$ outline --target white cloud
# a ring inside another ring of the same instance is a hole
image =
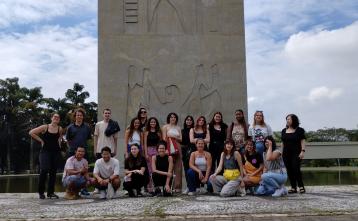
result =
[[[313,103],[315,103],[322,99],[334,99],[338,97],[342,94],[342,89],[338,88],[334,88],[330,89],[324,86],[321,87],[313,88],[310,92],[307,98],[307,99]]]
[[[63,97],[66,89],[71,88],[76,81],[85,85],[85,89],[91,93],[91,100],[97,100],[97,38],[93,37],[88,31],[93,29],[96,25],[96,21],[92,21],[68,28],[64,28],[57,26],[46,26],[39,29],[35,32],[23,34],[16,33],[11,35],[0,35],[0,68],[0,78],[3,79],[7,77],[19,77],[21,85],[28,87],[40,86],[44,89],[42,91],[45,96],[54,98]]]
[[[53,18],[58,16],[73,15],[77,13],[83,13],[86,11],[96,12],[97,8],[97,1],[93,0],[27,0],[13,0],[9,1],[3,0],[0,3],[0,28],[4,28],[8,27],[12,25],[21,24],[28,24],[45,20],[49,20]]]

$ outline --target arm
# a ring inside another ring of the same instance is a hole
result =
[[[249,175],[252,176],[256,176],[258,174],[262,171],[263,171],[264,167],[264,165],[265,164],[261,163],[259,168],[256,170],[251,174]]]
[[[214,174],[213,175],[213,176],[217,176],[220,172],[221,170],[222,172],[224,157],[224,153],[221,153],[220,161],[218,166]]]
[[[172,176],[173,168],[173,159],[170,155],[168,159],[169,161],[169,165],[167,174],[166,185],[165,187],[169,193],[170,189],[170,181]]]
[[[179,143],[182,142],[182,135],[181,130],[178,126],[179,135],[180,136],[176,138]]]
[[[125,132],[124,141],[125,139],[125,158],[129,157],[128,156],[128,148],[129,136],[129,132],[128,128]]]
[[[304,155],[306,147],[305,143],[305,139],[302,139],[301,142],[301,151],[299,155],[299,158],[302,159],[304,158]]]
[[[94,138],[94,146],[93,144],[94,147],[93,152],[94,156],[96,156],[97,150],[98,137],[99,136],[95,134],[93,138]]]
[[[204,179],[201,181],[204,183],[206,183],[208,180],[211,170],[212,162],[212,158],[210,153],[208,151],[205,155],[207,159],[207,167]]]
[[[280,155],[280,152],[274,151],[272,151],[272,142],[269,140],[266,141],[269,142],[269,146],[267,150],[266,156],[266,160],[268,161],[272,161],[277,159]]]
[[[189,132],[190,143],[195,144],[196,140],[194,137],[194,130],[192,127]]]
[[[119,132],[116,132],[114,136],[113,134],[114,146],[114,153],[113,153],[115,157],[117,154],[117,150],[118,146],[117,141],[118,143],[118,138]]]
[[[162,129],[162,137],[165,142],[167,138],[167,129],[165,124]]]
[[[239,166],[240,171],[240,175],[243,179],[244,173],[244,171],[242,163],[241,154],[240,156],[239,152],[235,151],[235,153],[234,151],[235,157]]]
[[[150,132],[146,131],[143,133],[143,145],[144,143],[143,148],[144,156],[147,160],[149,158],[148,155],[147,141],[148,133]]]
[[[31,130],[30,130],[29,134],[32,138],[41,143],[41,147],[42,146],[44,145],[44,141],[41,139],[39,135],[42,133],[44,133],[46,131],[47,125],[42,125],[38,127]]]
[[[201,172],[195,165],[195,152],[193,152],[192,154],[191,152],[189,163],[189,167],[195,171],[200,174]]]
[[[208,128],[206,134],[204,141],[205,144],[209,144],[210,142],[210,137],[209,126],[206,128]]]

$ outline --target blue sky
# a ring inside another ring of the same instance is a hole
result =
[[[254,110],[264,110],[266,122],[279,131],[285,124],[285,116],[289,113],[295,113],[300,117],[303,127],[310,130],[326,127],[358,128],[358,101],[358,0],[245,0],[245,16],[249,119],[251,123]],[[97,100],[97,0],[0,0],[0,79],[18,76],[21,84],[27,87],[41,86],[45,96],[54,98],[63,97],[66,89],[71,88],[74,82],[80,82],[91,93],[91,100]]]

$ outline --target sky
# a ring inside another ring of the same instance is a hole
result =
[[[300,118],[301,126],[308,130],[315,130],[327,127],[358,129],[358,0],[245,0],[246,61],[247,65],[248,109],[248,122],[252,123],[253,113],[257,110],[263,110],[266,122],[276,131],[281,130],[285,125],[285,116],[290,113],[295,113]],[[91,95],[90,100],[97,101],[97,80],[98,62],[97,47],[98,43],[97,30],[97,0],[0,0],[0,79],[19,77],[21,86],[30,87],[42,87],[43,96],[56,98],[63,97],[66,90],[72,87],[75,82],[80,82]]]

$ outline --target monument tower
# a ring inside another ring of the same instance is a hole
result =
[[[118,120],[122,129],[121,134],[123,138],[125,128],[129,123],[131,118],[135,117],[139,107],[146,107],[148,111],[148,116],[156,116],[163,124],[169,111],[178,113],[180,126],[186,115],[191,114],[195,118],[201,115],[206,116],[209,122],[214,112],[219,111],[223,113],[225,122],[231,122],[235,109],[241,108],[247,111],[247,99],[245,53],[244,11],[243,0],[99,0],[99,42],[98,57],[99,61],[98,80],[99,93],[98,100],[100,114],[106,106],[112,109],[112,117]],[[121,140],[119,148],[124,150],[123,144]]]

